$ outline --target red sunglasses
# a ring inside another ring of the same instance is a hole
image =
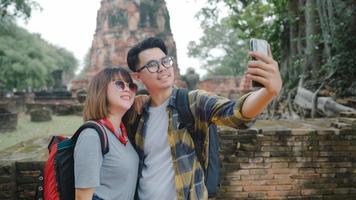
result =
[[[136,93],[138,88],[138,86],[134,83],[130,82],[132,83],[127,83],[121,80],[118,80],[114,81],[115,86],[121,91],[123,91],[127,85],[128,87],[129,88],[131,92]]]

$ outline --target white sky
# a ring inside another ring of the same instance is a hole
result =
[[[27,24],[20,21],[19,24],[28,30],[33,33],[39,33],[46,40],[51,43],[65,48],[73,53],[80,63],[80,67],[83,62],[83,58],[91,46],[96,25],[96,18],[97,12],[100,7],[101,0],[62,0],[60,1],[34,0],[40,4],[43,9],[42,11],[33,11],[32,15]],[[202,34],[202,31],[197,20],[194,17],[196,13],[204,4],[205,0],[166,0],[167,6],[170,13],[171,22],[170,22],[174,38],[176,42],[179,66],[181,74],[185,74],[187,67],[194,67],[201,76],[206,73],[204,69],[200,69],[200,65],[198,60],[187,57],[187,48],[189,41],[198,40]]]

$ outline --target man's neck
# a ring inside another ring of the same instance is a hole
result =
[[[173,87],[169,87],[169,88],[163,90],[153,91],[150,92],[151,102],[151,106],[156,107],[156,106],[160,106],[162,104],[171,96],[173,89]]]

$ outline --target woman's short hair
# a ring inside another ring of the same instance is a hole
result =
[[[128,83],[132,83],[133,81],[128,70],[123,67],[109,67],[111,68],[106,68],[102,70],[91,79],[93,80],[90,81],[87,95],[86,100],[84,105],[83,114],[84,121],[93,120],[97,120],[107,118],[109,115],[108,105],[107,90],[108,86],[111,81],[118,80],[122,80]]]

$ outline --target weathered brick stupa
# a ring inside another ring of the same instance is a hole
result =
[[[165,0],[102,0],[100,8],[97,15],[97,24],[95,33],[90,54],[90,66],[87,72],[87,78],[90,80],[97,72],[106,67],[115,66],[127,66],[126,57],[129,49],[138,42],[148,37],[156,36],[164,40],[164,41],[168,47],[168,53],[176,58],[176,48],[170,26],[170,19]]]

